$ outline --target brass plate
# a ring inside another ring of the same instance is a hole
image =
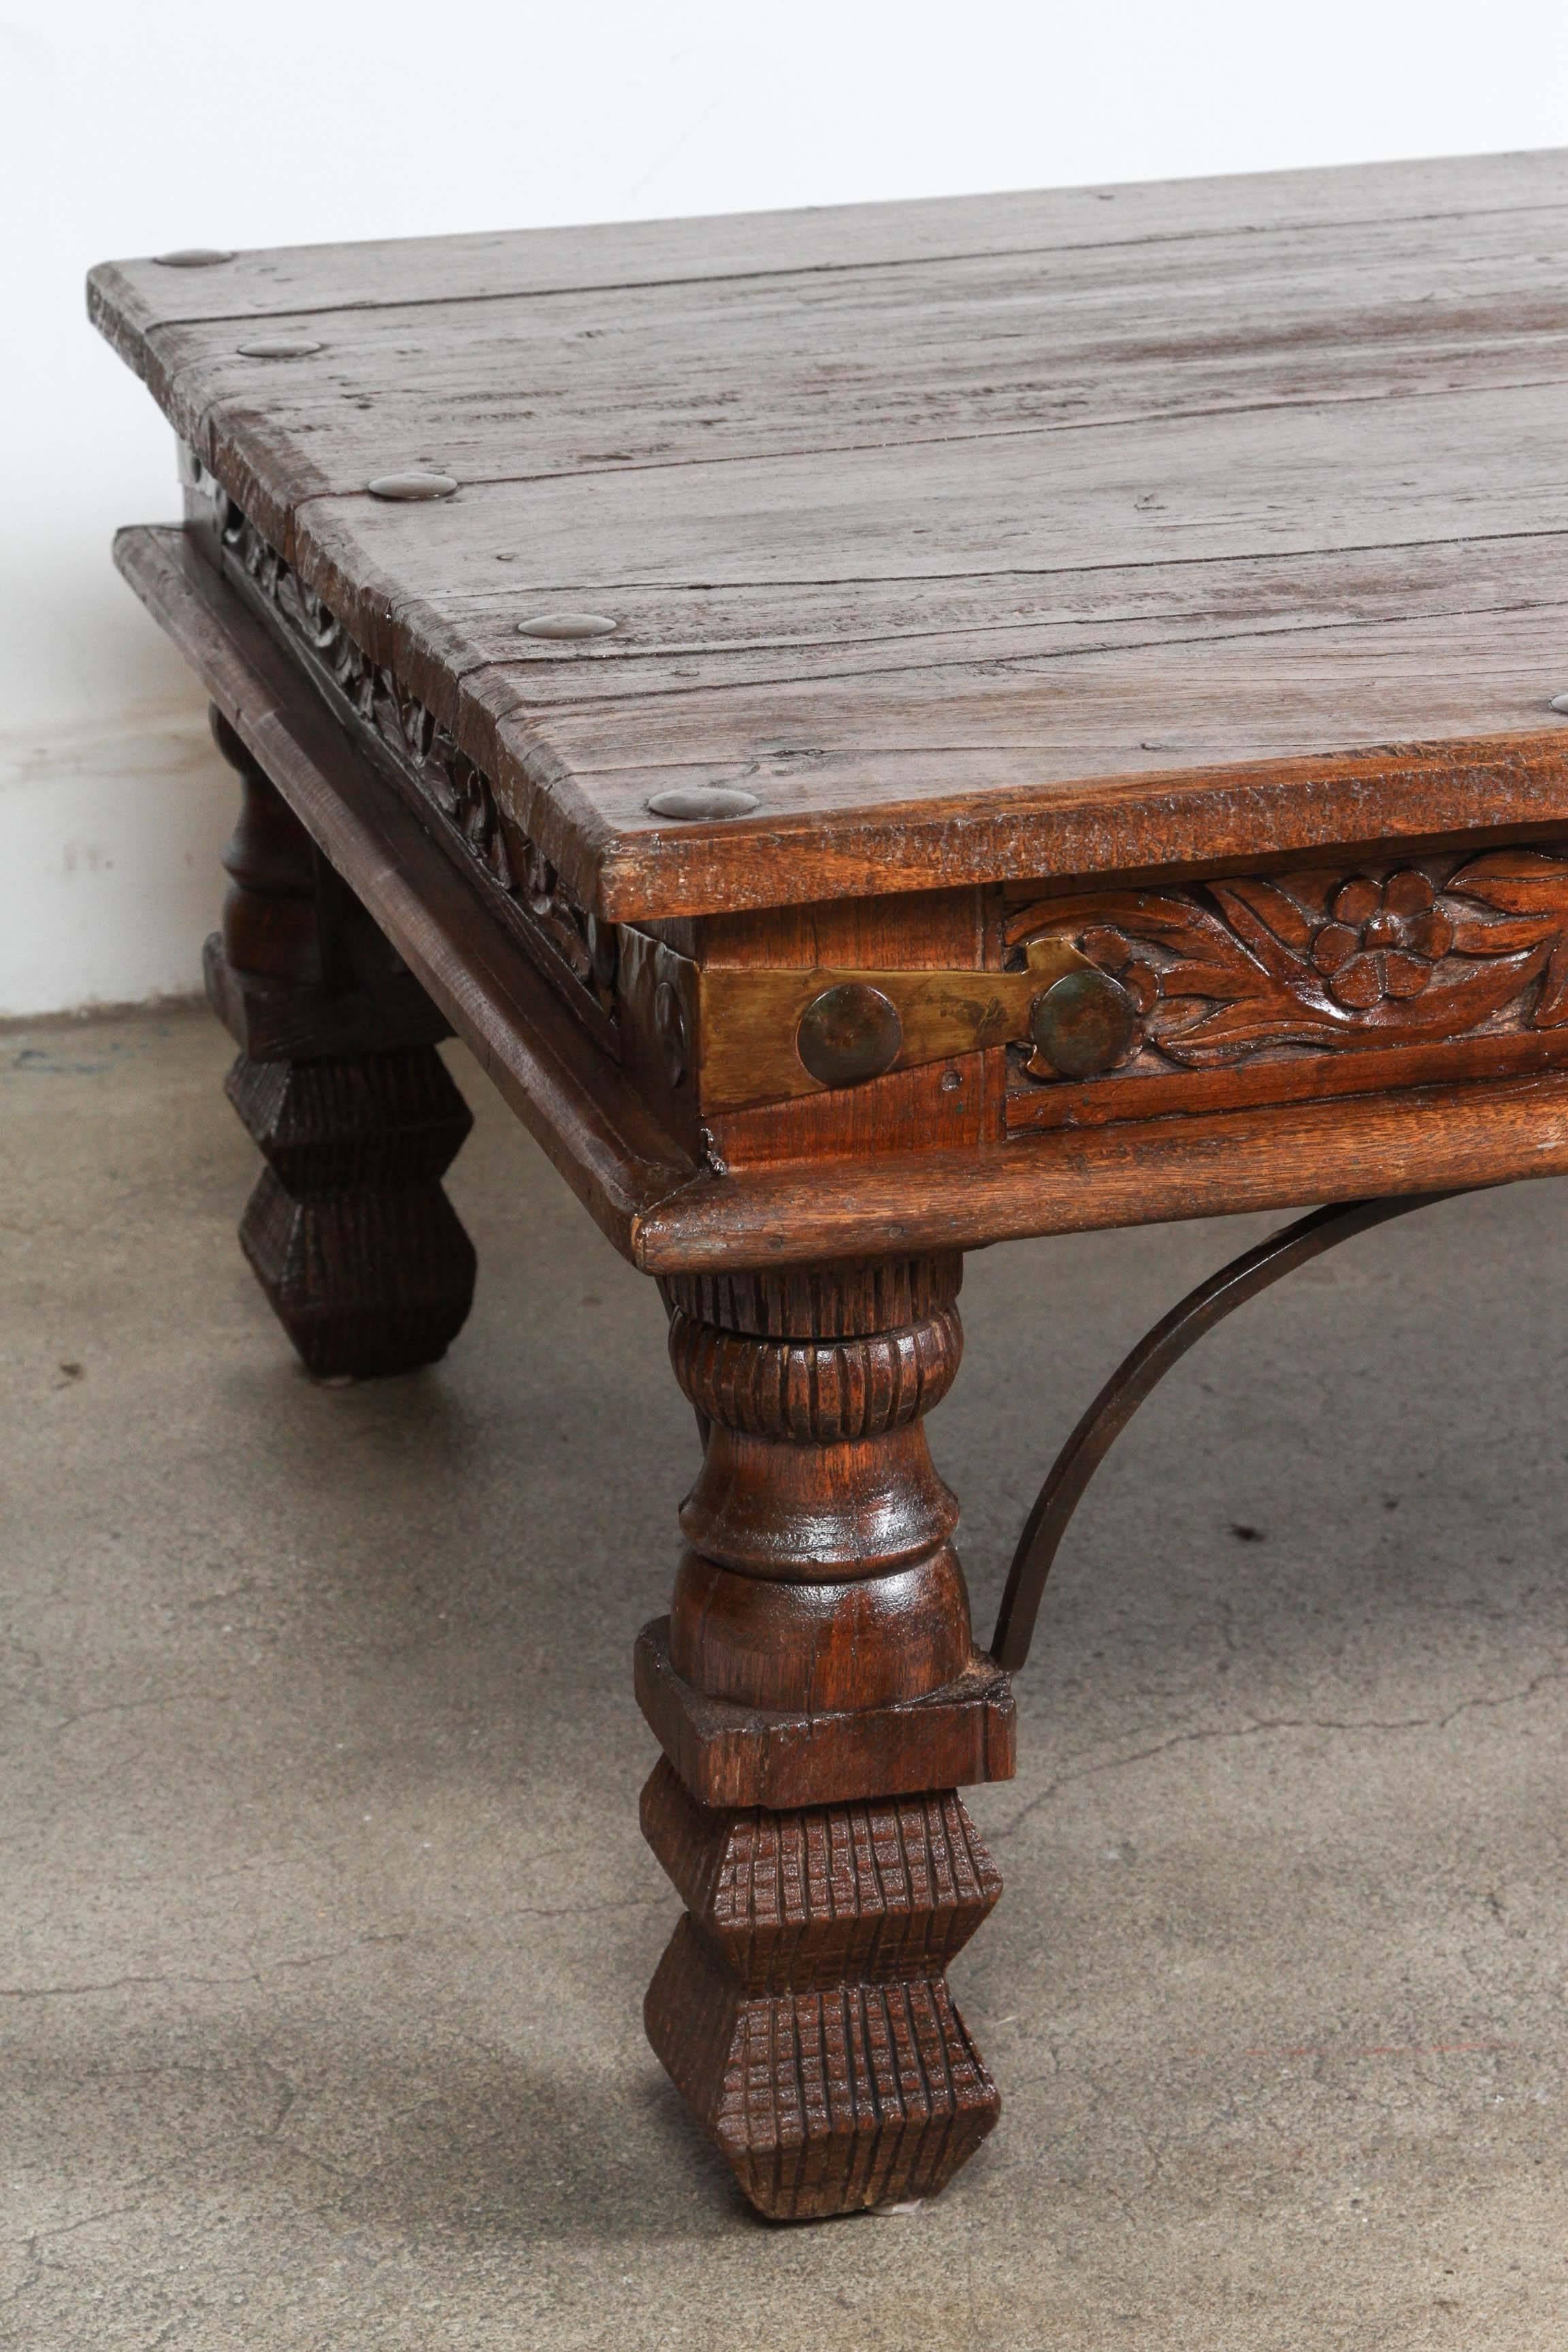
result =
[[[1030,1011],[1043,991],[1068,972],[1099,969],[1066,940],[1049,939],[1029,944],[1027,968],[1019,971],[817,968],[810,971],[703,968],[698,976],[700,1101],[704,1110],[733,1109],[827,1091],[800,1060],[795,1040],[803,1014],[826,990],[858,985],[878,991],[895,1006],[902,1028],[902,1045],[888,1068],[897,1070],[948,1059],[1011,1042],[1030,1043]]]

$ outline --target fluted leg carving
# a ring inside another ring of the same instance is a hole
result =
[[[260,1286],[308,1369],[318,1377],[365,1377],[405,1371],[440,1358],[468,1316],[475,1281],[475,1253],[439,1183],[471,1126],[471,1116],[434,1046],[447,1024],[353,900],[318,858],[309,836],[226,722],[214,712],[214,738],[242,780],[242,812],[223,861],[230,878],[221,932],[206,943],[208,997],[241,1047],[226,1091],[267,1162],[241,1221],[240,1242]]]
[[[683,1390],[710,1425],[702,1467],[680,1516],[687,1538],[670,1619],[647,1629],[638,1648],[638,1696],[667,1751],[643,1794],[643,1831],[688,1906],[647,1995],[646,2021],[656,2052],[755,2205],[773,2219],[813,2218],[939,2190],[996,2121],[999,2096],[949,1994],[945,1968],[998,1899],[1002,1885],[952,1783],[1011,1773],[1013,1717],[1005,1678],[973,1649],[964,1578],[951,1542],[958,1508],[932,1465],[921,1419],[949,1388],[961,1357],[956,1255],[668,1281],[671,1360]]]

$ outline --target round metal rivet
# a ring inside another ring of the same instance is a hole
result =
[[[239,355],[253,358],[277,360],[300,359],[319,353],[325,346],[320,341],[282,337],[255,339],[242,343],[237,348]]]
[[[883,992],[866,982],[842,982],[821,992],[805,1008],[796,1033],[796,1051],[805,1070],[826,1087],[840,1087],[862,1083],[889,1070],[903,1045],[901,1023],[896,1007]]]
[[[1549,706],[1553,711],[1568,717],[1568,692],[1552,697]]]
[[[159,266],[184,268],[206,267],[228,262],[236,257],[235,250],[193,247],[173,250],[153,257]]]
[[[742,816],[752,813],[759,804],[756,795],[739,788],[715,786],[688,786],[668,789],[650,797],[645,804],[649,813],[658,816],[682,821],[715,820]]]
[[[374,478],[366,486],[369,494],[378,499],[395,501],[419,501],[443,499],[454,494],[459,486],[455,478],[444,474],[420,470]]]
[[[672,982],[663,980],[656,989],[653,1008],[655,1032],[661,1049],[668,1076],[671,1086],[679,1086],[686,1074],[688,1052],[686,1020],[679,996]]]
[[[1030,1015],[1030,1034],[1040,1053],[1062,1076],[1085,1078],[1111,1067],[1130,1052],[1136,1032],[1137,1010],[1131,994],[1110,975],[1093,968],[1066,972],[1034,1000]]]
[[[557,612],[534,616],[517,624],[517,634],[537,639],[569,642],[585,640],[604,636],[615,632],[618,624],[611,618],[584,612]]]

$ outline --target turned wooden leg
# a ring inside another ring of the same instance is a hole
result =
[[[223,861],[230,878],[220,932],[206,942],[208,999],[242,1049],[226,1084],[228,1096],[267,1163],[241,1220],[240,1243],[264,1292],[307,1368],[319,1378],[402,1373],[440,1358],[466,1318],[474,1291],[475,1253],[439,1182],[471,1126],[471,1116],[435,1048],[447,1024],[316,852],[307,834],[220,714],[213,712],[214,739],[242,781],[242,811]]]
[[[638,1698],[666,1752],[643,1794],[643,1831],[688,1906],[649,1990],[645,2017],[653,2048],[757,2208],[774,2219],[811,2219],[940,2190],[997,2119],[999,2095],[949,1993],[944,1970],[997,1900],[1002,1882],[955,1790],[1013,1771],[1013,1706],[1005,1675],[973,1649],[965,1582],[950,1541],[958,1508],[932,1465],[921,1417],[947,1391],[960,1361],[959,1257],[946,1255],[668,1281],[672,1363],[709,1430],[700,1474],[680,1513],[687,1538],[671,1616],[646,1629],[637,1651]]]

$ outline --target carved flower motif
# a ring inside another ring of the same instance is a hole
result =
[[[1414,868],[1394,872],[1381,884],[1366,877],[1355,877],[1342,884],[1331,902],[1329,919],[1314,934],[1310,950],[1314,967],[1325,977],[1330,995],[1348,1010],[1366,1010],[1385,998],[1412,999],[1426,991],[1436,965],[1454,944],[1453,923],[1436,907],[1433,887],[1426,876]]]
[[[1080,940],[1081,951],[1101,970],[1116,978],[1132,999],[1140,1013],[1145,1016],[1153,1010],[1160,994],[1159,973],[1154,964],[1135,954],[1133,944],[1121,929],[1105,924],[1085,931]]]

